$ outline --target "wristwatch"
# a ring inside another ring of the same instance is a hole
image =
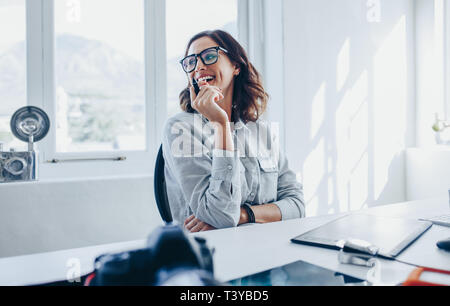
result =
[[[252,210],[250,205],[246,203],[242,205],[245,210],[246,210],[248,217],[248,223],[255,223],[255,216],[253,210]]]

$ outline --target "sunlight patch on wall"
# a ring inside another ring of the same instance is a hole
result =
[[[317,135],[317,134],[325,119],[325,98],[326,86],[325,82],[322,83],[314,97],[312,102],[311,119],[311,139],[314,139]]]
[[[354,169],[351,171],[351,175],[349,185],[349,210],[357,210],[365,207],[367,204],[369,189],[368,154],[366,151],[358,162]]]
[[[306,201],[306,209],[305,207],[306,215],[307,217],[311,217],[319,215],[319,197],[317,194],[310,199],[311,200]]]
[[[450,17],[445,15],[445,6],[443,0],[434,0],[434,15],[433,48],[433,57],[429,63],[433,71],[429,80],[433,86],[430,91],[430,103],[426,110],[428,114],[429,122],[433,122],[436,112],[445,116],[445,103],[446,105],[445,96],[445,64],[447,55],[443,52],[447,51],[445,45],[446,40],[445,36],[450,34],[450,33],[445,33],[445,19]]]
[[[306,206],[308,216],[316,215],[318,211],[319,206],[319,202],[317,198],[317,192],[326,172],[325,165],[325,152],[324,139],[322,138],[317,145],[314,150],[312,150],[306,159],[304,165],[303,169],[304,187],[304,195],[306,202]]]
[[[336,163],[337,189],[339,192],[339,211],[347,211],[363,205],[368,195],[368,167],[367,154],[369,134],[368,83],[368,75],[367,70],[364,70],[351,88],[347,90],[342,99],[336,112],[336,143],[337,159]],[[366,161],[363,161],[365,155]],[[355,187],[358,183],[359,187]]]
[[[327,182],[328,196],[328,207],[329,207],[328,212],[329,214],[336,213],[339,211],[336,211],[335,207],[332,207],[332,205],[335,200],[334,192],[335,190],[335,186],[334,179],[332,175],[331,174],[328,178]]]
[[[389,169],[395,156],[403,150],[405,144],[404,136],[406,132],[407,77],[406,22],[405,16],[402,16],[380,47],[374,57],[374,98],[373,105],[374,127],[374,199],[377,200],[380,196],[389,180]]]
[[[336,86],[337,92],[341,91],[341,90],[345,84],[348,78],[350,69],[350,40],[351,39],[347,38],[344,43],[338,55],[337,62],[337,67]]]

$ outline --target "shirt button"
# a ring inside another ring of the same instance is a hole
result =
[[[231,166],[230,164],[228,167],[229,170],[232,170],[233,168],[232,164]]]
[[[252,197],[256,194],[252,192],[250,195],[251,195]]]

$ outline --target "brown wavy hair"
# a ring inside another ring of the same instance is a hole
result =
[[[185,56],[187,56],[191,44],[198,39],[206,36],[212,39],[221,47],[229,51],[226,55],[231,61],[233,65],[237,65],[240,69],[240,73],[236,76],[234,81],[232,119],[235,122],[241,119],[244,123],[252,122],[256,122],[266,109],[269,96],[264,89],[260,75],[253,65],[249,62],[247,54],[241,45],[227,32],[220,30],[214,30],[212,31],[204,31],[197,34],[190,39],[186,49]],[[191,113],[197,112],[192,108],[189,88],[190,86],[189,82],[187,86],[179,95],[181,109],[186,112]]]

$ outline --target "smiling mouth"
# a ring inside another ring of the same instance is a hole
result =
[[[212,76],[204,76],[206,77],[201,77],[197,79],[198,84],[199,83],[202,82],[206,82],[208,83],[214,80],[216,78]]]

